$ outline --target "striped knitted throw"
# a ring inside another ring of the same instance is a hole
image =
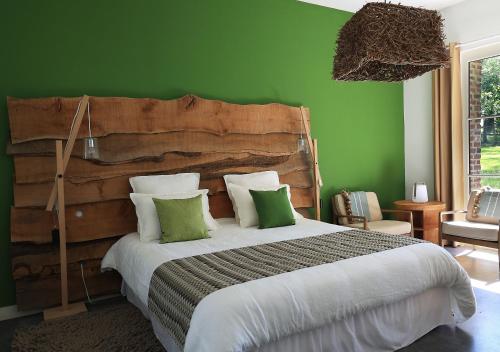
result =
[[[210,293],[234,285],[314,266],[330,263],[341,260],[419,243],[421,240],[407,237],[360,230],[350,230],[328,234],[245,247],[189,257],[169,261],[161,265],[155,270],[150,283],[148,302],[148,309],[166,329],[182,350],[184,345],[193,312],[198,303]]]
[[[480,216],[489,217],[500,219],[500,191],[497,190],[493,191],[485,191],[480,193],[480,197],[479,201],[477,214]]]
[[[349,197],[351,205],[351,209],[352,215],[357,216],[361,216],[366,217],[367,221],[371,221],[371,215],[369,209],[368,201],[367,197],[366,192],[362,191],[354,192],[349,193]]]

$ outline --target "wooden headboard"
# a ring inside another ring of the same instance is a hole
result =
[[[210,189],[210,210],[216,218],[233,216],[232,206],[227,195],[222,176],[228,173],[245,173],[268,170],[277,170],[283,183],[290,183],[294,207],[307,216],[307,209],[313,206],[314,196],[311,172],[312,166],[306,155],[297,152],[297,138],[303,132],[300,108],[280,104],[242,105],[204,99],[194,96],[185,96],[175,100],[90,97],[92,135],[99,138],[100,159],[92,161],[82,159],[83,149],[81,138],[88,136],[88,122],[85,116],[66,174],[65,191],[67,209],[68,271],[70,301],[79,300],[85,297],[80,275],[80,263],[84,263],[84,270],[90,294],[94,296],[117,292],[121,278],[115,273],[100,273],[100,262],[109,247],[122,235],[136,231],[137,221],[133,205],[129,199],[130,188],[128,178],[135,175],[187,172],[199,172],[201,176],[201,187]],[[60,300],[58,267],[59,261],[57,245],[52,243],[52,231],[57,221],[52,214],[44,210],[53,184],[55,169],[55,139],[66,139],[80,98],[59,98],[24,99],[8,98],[11,142],[7,147],[7,153],[13,156],[15,170],[14,185],[14,205],[11,210],[11,229],[13,276],[16,283],[17,304],[22,309],[42,308],[57,304]],[[309,110],[305,109],[306,117],[309,122]]]

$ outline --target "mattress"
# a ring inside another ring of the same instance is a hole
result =
[[[464,320],[474,313],[475,301],[467,275],[448,253],[435,245],[425,243],[354,258],[257,280],[216,291],[200,302],[193,316],[185,351],[235,350],[296,351],[307,349],[313,351],[341,350],[366,351],[389,351],[405,346],[438,325]],[[103,260],[102,269],[117,269],[126,283],[128,298],[149,316],[147,309],[149,282],[154,271],[160,264],[170,260],[228,249],[342,231],[347,228],[306,219],[293,226],[263,230],[252,228],[240,228],[233,219],[221,219],[219,229],[210,233],[210,239],[161,245],[155,242],[141,243],[137,234],[129,234],[118,241],[108,252]],[[167,332],[152,318],[154,330],[164,346],[171,352],[176,350]],[[414,281],[408,277],[414,274]]]

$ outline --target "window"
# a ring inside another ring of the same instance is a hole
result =
[[[500,56],[471,61],[468,66],[469,74],[469,113],[468,117],[469,155],[469,167],[468,178],[470,190],[475,190],[485,186],[500,189]]]

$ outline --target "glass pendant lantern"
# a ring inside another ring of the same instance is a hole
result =
[[[308,142],[304,136],[303,131],[304,133],[304,121],[301,117],[300,125],[301,123],[301,128],[300,135],[297,141],[297,151],[300,153],[308,154],[309,153],[309,149]]]
[[[304,138],[302,134],[301,134],[297,142],[298,149],[298,152],[302,152],[306,154],[308,154],[308,150],[307,143],[306,139]]]
[[[94,137],[92,137],[91,125],[90,108],[90,101],[87,106],[88,118],[88,123],[89,137],[84,138],[84,149],[83,158],[87,160],[92,160],[99,159],[100,155],[99,150],[98,139]]]
[[[84,139],[84,159],[89,160],[95,159],[99,159],[100,154],[99,153],[98,142],[97,138],[92,137],[88,137]]]

